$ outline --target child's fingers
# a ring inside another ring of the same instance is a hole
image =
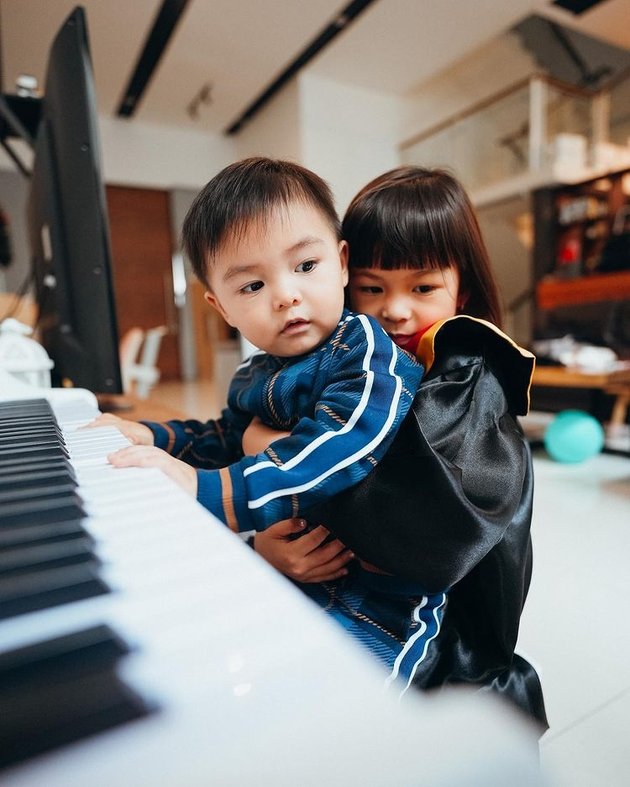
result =
[[[269,534],[274,536],[276,538],[285,538],[296,533],[303,531],[306,526],[305,519],[295,518],[290,519],[282,520],[268,528]]]
[[[347,564],[353,557],[352,553],[348,550],[344,550],[342,553],[329,561],[311,570],[308,575],[308,582],[322,582],[335,580],[347,575],[348,571]]]
[[[116,451],[107,456],[108,462],[117,467],[129,467],[133,466],[142,467],[163,467],[170,457],[165,452],[158,448],[150,446],[133,445]]]
[[[153,434],[150,429],[146,425],[139,422],[123,419],[108,413],[102,415],[80,428],[114,427],[118,429],[123,435],[133,443],[138,445],[153,446]]]
[[[322,563],[327,562],[345,554],[347,556],[344,561],[344,563],[354,558],[354,555],[340,540],[336,539],[323,545],[317,550],[321,557]]]
[[[86,424],[79,428],[83,429],[87,428],[91,428],[103,426],[118,426],[122,420],[118,417],[110,413],[104,413],[106,414],[101,414],[93,420]]]
[[[326,543],[325,542],[331,533],[326,527],[320,525],[313,530],[302,537],[299,540],[304,549],[305,554],[317,553],[319,561],[323,564],[327,562],[346,550],[346,546],[338,538]],[[353,558],[355,556],[348,550],[349,557],[346,561]]]
[[[325,540],[330,535],[330,531],[322,525],[319,525],[312,530],[301,537],[300,542],[306,551],[311,551],[318,548]]]
[[[189,494],[195,497],[197,492],[197,473],[193,467],[171,456],[161,449],[151,446],[134,445],[109,454],[107,458],[112,465],[119,468],[130,467],[157,468],[167,475]]]

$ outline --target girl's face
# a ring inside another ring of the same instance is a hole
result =
[[[431,270],[411,269],[385,270],[375,268],[351,269],[349,286],[352,308],[356,311],[375,317],[397,345],[405,346],[411,337],[423,331],[439,320],[455,316],[458,311],[460,276],[455,266],[444,269]]]

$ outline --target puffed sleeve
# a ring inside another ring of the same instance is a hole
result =
[[[529,385],[535,358],[483,321],[458,318],[439,325],[423,342],[431,351],[425,361],[430,368],[416,395],[411,410],[382,461],[364,481],[310,512],[309,518],[327,525],[358,557],[384,571],[418,582],[428,593],[446,590],[468,574],[516,525],[528,539],[531,514],[531,459],[516,416],[527,410]],[[514,560],[520,560],[517,546]]]

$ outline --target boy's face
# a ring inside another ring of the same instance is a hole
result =
[[[454,316],[458,311],[459,273],[455,267],[435,270],[403,269],[394,270],[368,269],[352,269],[350,277],[350,296],[353,309],[375,317],[396,344],[404,347],[411,337],[424,330],[437,321]]]
[[[283,357],[297,356],[312,351],[331,334],[341,317],[344,301],[344,288],[348,280],[346,242],[338,242],[328,222],[314,206],[295,201],[286,208],[279,207],[264,224],[254,221],[237,237],[227,238],[208,266],[209,291],[205,293],[206,300],[219,311],[226,321],[257,347],[271,354]]]

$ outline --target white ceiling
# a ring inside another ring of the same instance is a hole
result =
[[[191,0],[133,118],[144,122],[219,132],[225,130],[314,37],[336,17],[349,0]],[[578,17],[551,6],[551,0],[377,0],[345,30],[306,68],[319,75],[371,89],[405,93],[449,66],[532,13],[543,13],[586,33],[630,49],[630,0],[607,0]],[[87,15],[99,108],[103,114],[114,114],[162,0],[83,0]],[[16,77],[23,72],[35,75],[42,81],[49,42],[77,0],[0,0],[0,17],[4,92],[12,92]],[[186,109],[205,83],[212,83],[212,104],[200,107],[199,117],[194,121]]]

